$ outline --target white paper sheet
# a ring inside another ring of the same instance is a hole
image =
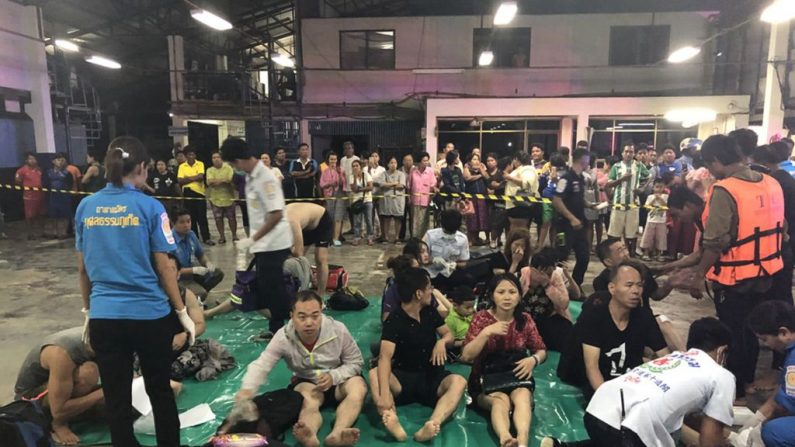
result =
[[[132,383],[132,406],[140,413],[145,416],[152,411],[151,403],[145,389],[144,381],[143,377],[136,377]]]
[[[215,415],[208,404],[203,403],[184,412],[179,415],[180,425],[180,429],[191,427],[215,420]],[[134,422],[134,433],[152,435],[156,434],[153,413],[148,414],[140,417]]]

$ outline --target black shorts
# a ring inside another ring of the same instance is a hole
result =
[[[395,397],[395,405],[403,405],[413,403],[418,403],[431,408],[435,406],[438,400],[438,389],[442,381],[452,373],[444,368],[436,367],[428,371],[418,372],[409,372],[397,370],[392,371],[399,382],[401,386],[401,393]]]
[[[332,408],[336,408],[339,403],[336,398],[335,393],[338,386],[331,386],[328,390],[324,392],[324,399],[320,409]],[[302,383],[309,383],[314,385],[314,382],[308,379],[293,377],[287,389],[294,390],[296,386]]]
[[[509,218],[520,219],[526,219],[530,220],[534,219],[536,215],[541,215],[540,208],[540,204],[535,203],[530,206],[516,206],[507,210],[507,215]]]
[[[313,245],[317,247],[329,247],[333,241],[334,221],[331,215],[326,210],[318,223],[318,224],[314,229],[302,231],[303,241],[304,246],[307,247]]]

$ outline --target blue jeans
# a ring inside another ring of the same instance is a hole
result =
[[[372,218],[373,214],[373,202],[364,202],[364,210],[360,213],[354,215],[353,225],[355,239],[359,239],[362,237],[361,232],[362,220],[364,219],[366,226],[367,231],[364,236],[368,238],[372,238],[373,232],[373,222]]]
[[[762,438],[766,447],[783,447],[795,445],[795,416],[787,416],[785,417],[777,418],[765,423],[762,428]]]

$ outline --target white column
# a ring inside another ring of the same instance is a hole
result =
[[[573,118],[569,117],[565,117],[561,119],[561,123],[560,138],[559,146],[566,146],[573,150],[570,146],[574,132],[575,132]]]
[[[578,141],[582,140],[589,141],[589,145],[590,144],[588,132],[589,120],[589,115],[585,114],[580,114],[577,118],[576,140]]]
[[[782,130],[784,122],[784,112],[782,102],[782,94],[778,79],[784,77],[785,67],[781,64],[777,65],[769,62],[767,66],[765,84],[765,92],[763,114],[763,123],[759,140],[761,144],[766,143],[771,136]],[[781,23],[771,25],[771,31],[767,61],[786,61],[788,57],[788,41],[790,26],[789,20]]]

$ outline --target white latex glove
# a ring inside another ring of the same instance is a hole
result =
[[[740,432],[744,431],[750,428],[754,428],[759,426],[768,419],[767,417],[759,411],[756,411],[752,417],[747,420],[740,430]]]
[[[432,264],[433,264],[445,267],[447,266],[447,262],[441,257],[434,257],[432,260]]]
[[[209,270],[207,267],[199,266],[194,266],[196,267],[192,267],[192,274],[194,275],[198,275],[203,276],[207,274]]]
[[[81,339],[84,344],[90,346],[89,323],[90,319],[89,317],[89,313],[88,309],[81,309],[85,317],[84,323],[82,331],[82,335]]]
[[[207,268],[208,272],[213,273],[215,272],[216,268],[212,262],[207,262],[206,266],[205,267]]]
[[[747,440],[746,447],[765,447],[764,443],[761,436],[761,431],[762,425],[761,423],[755,427],[751,428]]]
[[[178,318],[184,329],[188,332],[189,340],[189,346],[193,345],[195,341],[195,324],[188,314],[187,307],[183,307],[183,309],[176,312]]]
[[[446,265],[447,269],[452,272],[452,271],[456,269],[457,265],[458,264],[454,261],[449,261],[451,262],[447,262]]]
[[[253,244],[254,244],[254,240],[253,239],[249,237],[249,238],[240,239],[236,244],[238,250],[244,251],[248,251]]]

